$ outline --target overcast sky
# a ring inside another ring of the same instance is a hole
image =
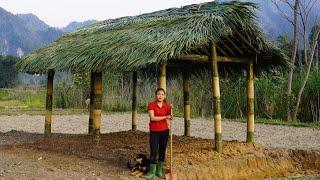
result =
[[[120,17],[124,16],[135,15],[173,7],[180,7],[184,5],[196,3],[207,2],[211,0],[0,0],[0,7],[1,7],[15,14],[20,13],[32,13],[34,14],[51,26],[56,27],[62,27],[66,26],[69,22],[74,21],[83,21],[92,19],[101,20]]]

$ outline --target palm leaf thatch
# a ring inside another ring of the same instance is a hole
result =
[[[96,23],[86,28],[69,33],[58,39],[54,42],[36,51],[29,55],[22,61],[17,64],[17,68],[21,71],[32,73],[45,73],[52,69],[63,71],[71,70],[73,72],[96,72],[108,70],[131,71],[179,58],[183,55],[190,54],[196,54],[209,55],[208,46],[210,41],[227,43],[226,39],[233,41],[237,48],[242,54],[238,52],[233,54],[227,51],[229,48],[222,47],[218,53],[228,53],[225,55],[235,56],[258,57],[256,64],[262,67],[282,65],[288,65],[286,56],[276,47],[266,40],[257,25],[255,19],[254,12],[257,8],[256,4],[233,1],[228,3],[209,2],[207,3],[190,5],[180,8],[173,8],[137,16],[127,17],[104,21]],[[240,39],[239,33],[243,39]]]

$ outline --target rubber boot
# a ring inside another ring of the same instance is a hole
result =
[[[157,164],[150,164],[149,170],[146,176],[145,175],[145,179],[150,180],[151,180],[156,176],[156,172]]]
[[[165,175],[163,171],[163,166],[164,162],[163,161],[159,161],[156,167],[156,176],[157,176],[162,179],[165,179]]]

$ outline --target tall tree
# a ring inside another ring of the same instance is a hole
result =
[[[304,79],[303,83],[299,91],[297,99],[295,108],[294,109],[293,119],[295,120],[297,117],[298,112],[301,99],[301,97],[305,87],[308,80],[312,64],[313,60],[312,62],[314,56],[317,44],[318,38],[319,40],[320,28],[318,28],[315,33],[313,40],[312,46],[311,50],[312,49],[310,56],[310,58],[308,64],[306,75]]]
[[[294,32],[293,49],[291,53],[290,62],[293,64],[295,64],[298,47],[299,39],[299,15],[300,5],[302,0],[294,0],[294,4],[292,1],[288,0],[272,0],[272,1],[277,8],[281,13],[284,18],[290,23],[293,25]],[[287,107],[287,114],[285,119],[288,121],[292,121],[291,102],[293,101],[292,88],[292,81],[293,77],[294,69],[290,69],[288,76],[287,85],[287,100],[288,98]],[[293,18],[292,20],[292,15],[285,13],[279,5],[281,3],[285,4],[292,9],[293,14]]]

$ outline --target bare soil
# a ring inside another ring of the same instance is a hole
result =
[[[44,139],[41,133],[43,129],[43,116],[0,116],[0,142],[0,179],[140,179],[131,175],[125,164],[132,157],[139,153],[149,154],[147,124],[145,115],[141,115],[137,131],[130,131],[130,114],[115,114],[104,117],[100,146],[95,146],[92,137],[85,134],[87,130],[87,116],[53,116],[57,119],[53,122],[53,136],[49,139]],[[223,142],[224,150],[221,155],[213,150],[213,141],[211,137],[211,121],[200,120],[194,120],[191,127],[193,137],[181,137],[183,124],[178,117],[173,125],[175,134],[173,138],[174,171],[178,173],[179,179],[256,179],[267,178],[271,179],[278,178],[316,179],[320,177],[320,165],[319,136],[313,139],[307,136],[319,135],[319,129],[275,126],[264,125],[255,129],[269,129],[268,133],[258,132],[257,143],[249,144],[242,141],[245,137],[245,128],[240,128],[244,131],[240,137],[238,130],[243,124],[227,121],[223,122],[225,127],[222,131],[230,134],[223,137],[227,140]],[[288,134],[281,136],[271,131],[278,128],[283,128]],[[276,140],[271,146],[266,146],[267,136]],[[167,155],[166,171],[168,171],[169,158]],[[296,148],[304,144],[308,145],[303,148]],[[311,143],[302,142],[303,136],[305,141],[311,141]],[[292,136],[297,138],[291,142]]]

